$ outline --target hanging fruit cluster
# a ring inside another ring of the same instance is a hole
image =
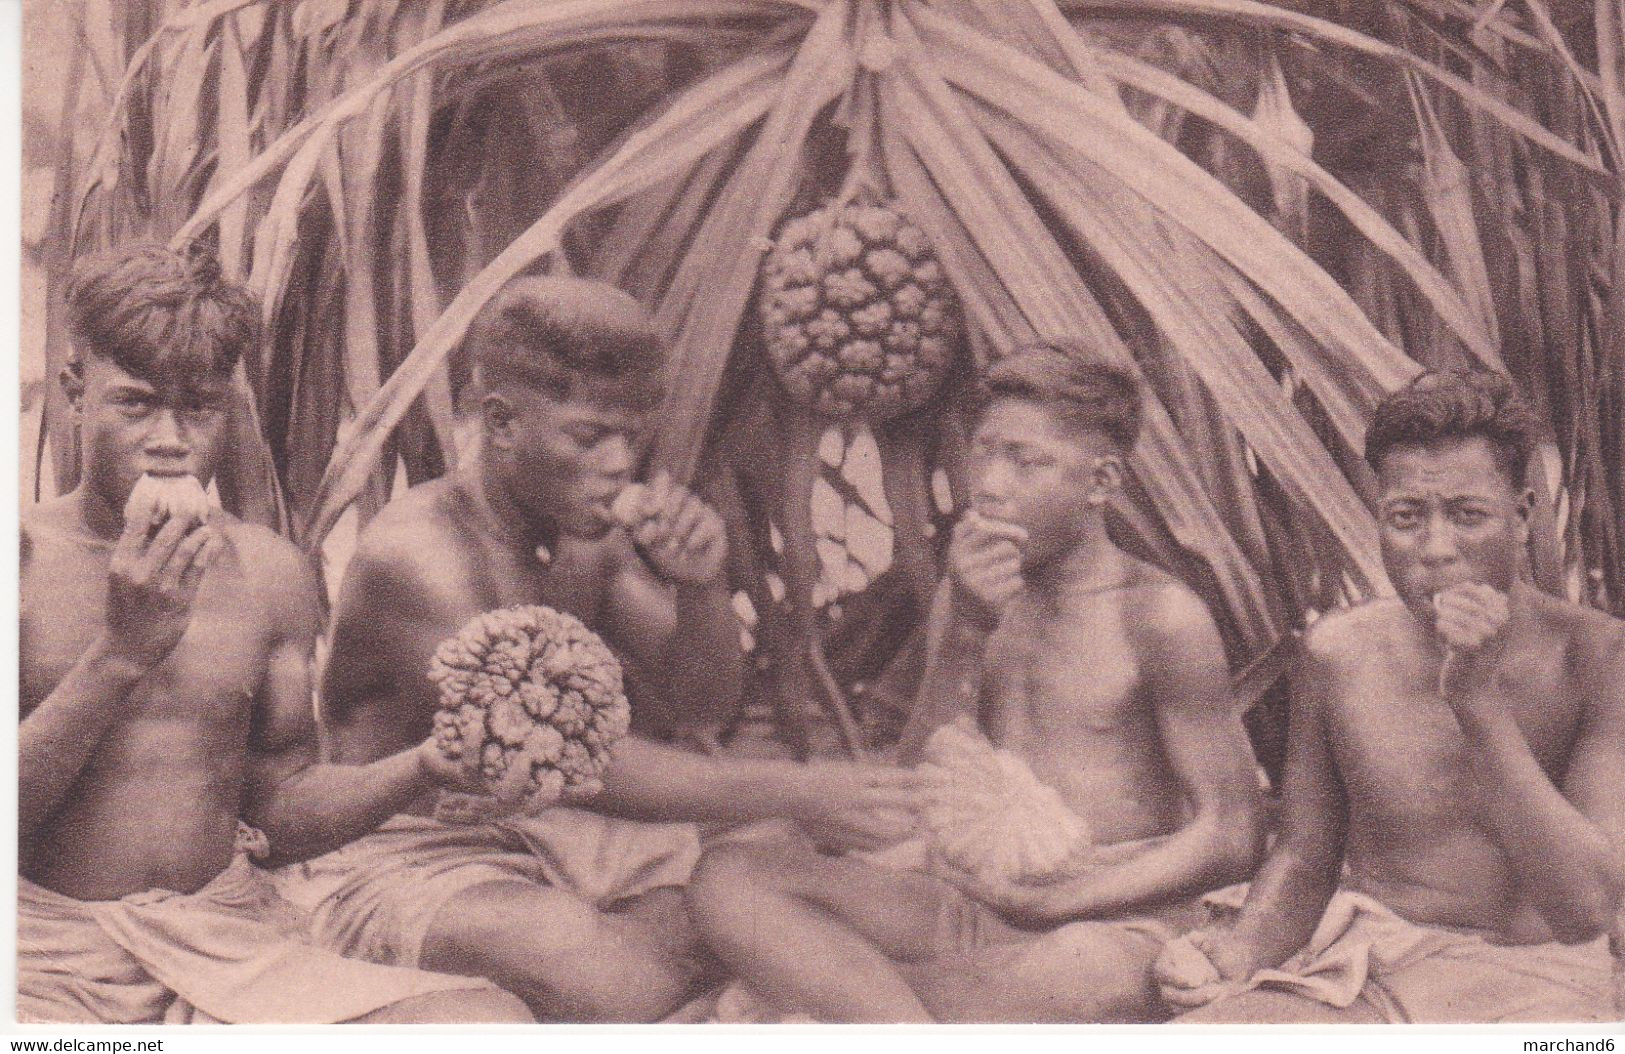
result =
[[[961,323],[957,300],[924,232],[892,204],[859,200],[846,204],[834,203],[786,222],[763,264],[763,281],[759,304],[767,350],[778,377],[792,398],[828,417],[882,420],[919,408],[933,396],[950,366]]]

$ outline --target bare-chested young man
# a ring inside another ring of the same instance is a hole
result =
[[[312,575],[292,545],[270,532],[214,512],[204,523],[185,515],[124,517],[126,502],[142,474],[208,483],[222,452],[236,359],[256,339],[258,307],[202,254],[187,259],[160,248],[135,248],[82,263],[66,295],[75,355],[62,377],[82,439],[81,482],[73,492],[30,509],[24,517],[21,601],[19,1016],[30,1021],[125,1023],[148,1022],[527,1021],[526,1009],[508,994],[458,978],[351,961],[310,946],[304,922],[247,855],[266,846],[241,820],[269,838],[270,863],[326,850],[378,824],[440,775],[453,778],[429,743],[411,745],[363,769],[317,765],[308,663],[319,624]]]
[[[1381,535],[1385,565],[1398,595],[1325,616],[1307,633],[1294,693],[1281,834],[1233,923],[1197,931],[1169,948],[1157,966],[1168,999],[1176,1005],[1205,1007],[1184,1020],[1234,1022],[1459,1022],[1611,1020],[1607,932],[1619,907],[1625,876],[1625,623],[1539,592],[1520,579],[1534,494],[1522,484],[1536,426],[1508,380],[1488,373],[1424,374],[1381,404],[1368,431],[1366,456],[1379,474]]]
[[[724,578],[725,536],[719,516],[689,491],[659,476],[634,508],[630,530],[618,523],[611,506],[633,479],[638,439],[664,392],[664,349],[651,321],[631,296],[602,283],[566,277],[518,277],[479,313],[465,340],[473,365],[483,439],[467,465],[413,489],[386,507],[362,534],[341,587],[321,700],[336,757],[356,765],[375,761],[426,735],[438,700],[426,673],[436,646],[482,611],[539,603],[574,614],[605,637],[626,665],[637,716],[668,727],[725,713],[740,689],[741,639]],[[877,766],[710,759],[633,737],[619,745],[602,794],[588,804],[490,820],[451,813],[431,795],[366,839],[293,870],[286,889],[314,909],[332,946],[378,961],[488,977],[522,996],[540,1018],[577,1021],[653,1021],[683,1004],[714,969],[689,927],[680,891],[700,853],[696,830],[690,821],[787,817],[808,821],[841,844],[869,844],[906,833],[907,817],[878,811],[909,801],[909,774]]]
[[[956,529],[949,552],[953,595],[944,649],[985,653],[980,693],[980,725],[995,745],[1015,753],[1087,823],[1104,858],[1042,885],[877,867],[870,862],[772,846],[721,846],[705,855],[689,893],[695,919],[710,944],[760,996],[781,1010],[832,1022],[1148,1020],[1160,1011],[1149,967],[1165,940],[1198,920],[1190,897],[1250,873],[1262,838],[1256,773],[1240,723],[1229,702],[1225,661],[1216,629],[1204,605],[1185,586],[1113,546],[1103,517],[1137,435],[1139,407],[1135,380],[1067,348],[1044,346],[1012,354],[989,371],[990,398],[973,439],[973,507]]]

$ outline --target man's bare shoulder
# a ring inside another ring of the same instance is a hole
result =
[[[1151,647],[1187,641],[1194,635],[1216,634],[1216,626],[1211,612],[1205,602],[1184,582],[1158,567],[1130,557],[1129,574],[1123,588],[1127,602],[1123,608],[1130,628],[1142,642]]]
[[[240,576],[241,582],[280,619],[287,619],[290,628],[303,632],[308,628],[317,606],[317,587],[313,560],[288,538],[264,526],[243,521],[225,512],[216,511],[209,522],[224,537],[234,573]]]
[[[1397,634],[1403,630],[1410,616],[1402,601],[1393,597],[1383,597],[1325,613],[1308,626],[1302,637],[1301,651],[1310,660],[1318,665],[1335,667],[1363,661],[1370,656],[1387,651]]]
[[[1583,684],[1606,684],[1614,688],[1625,684],[1625,622],[1603,611],[1531,589],[1529,593],[1531,611],[1548,636],[1563,647],[1568,668]],[[1625,707],[1625,699],[1609,699],[1610,703]]]
[[[360,534],[345,574],[345,596],[341,601],[341,613],[361,596],[395,603],[405,598],[435,595],[462,579],[463,562],[458,556],[467,550],[468,538],[457,520],[454,491],[449,480],[444,477],[415,486],[386,505]]]
[[[19,520],[21,539],[21,562],[26,566],[36,544],[52,537],[62,537],[85,534],[78,521],[74,498],[71,494],[54,497],[21,509]]]

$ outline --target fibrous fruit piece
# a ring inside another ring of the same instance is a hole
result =
[[[504,805],[534,811],[567,799],[588,798],[602,789],[601,774],[610,761],[612,747],[627,733],[631,719],[619,662],[601,639],[573,616],[541,605],[505,608],[480,615],[439,646],[428,674],[440,694],[434,722],[436,742],[443,755],[477,773],[492,796]]]
[[[653,498],[654,491],[645,484],[632,483],[622,488],[611,503],[610,512],[617,522],[625,527],[632,528],[645,519],[658,513],[658,507]]]
[[[860,200],[844,205],[833,204],[784,223],[763,264],[758,307],[769,357],[785,389],[799,402],[835,419],[859,416],[880,420],[921,407],[935,393],[950,365],[961,332],[958,301],[924,233],[892,204]]]
[[[206,491],[194,475],[158,476],[144,474],[133,487],[124,510],[125,522],[144,522],[153,525],[172,518],[185,518],[196,524],[207,522],[210,509],[210,502]]]
[[[932,837],[933,851],[951,865],[965,871],[1020,882],[1050,877],[1090,846],[1091,838],[1087,825],[1052,788],[1040,782],[1020,756],[993,746],[968,717],[939,728],[926,743],[920,770],[927,778],[922,822]]]

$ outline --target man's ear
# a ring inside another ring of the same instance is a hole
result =
[[[83,364],[78,358],[71,358],[59,373],[59,382],[68,400],[71,416],[77,422],[82,416],[83,402],[86,386]]]
[[[1514,509],[1517,517],[1519,540],[1523,543],[1527,543],[1530,536],[1532,517],[1536,499],[1534,488],[1526,487],[1515,501]]]
[[[511,448],[514,440],[513,425],[516,415],[515,408],[509,399],[500,393],[488,391],[481,397],[480,409],[483,432],[488,442],[501,449]]]
[[[1106,454],[1096,459],[1089,475],[1089,500],[1091,504],[1099,506],[1110,502],[1122,484],[1125,470],[1124,459],[1119,454]]]

